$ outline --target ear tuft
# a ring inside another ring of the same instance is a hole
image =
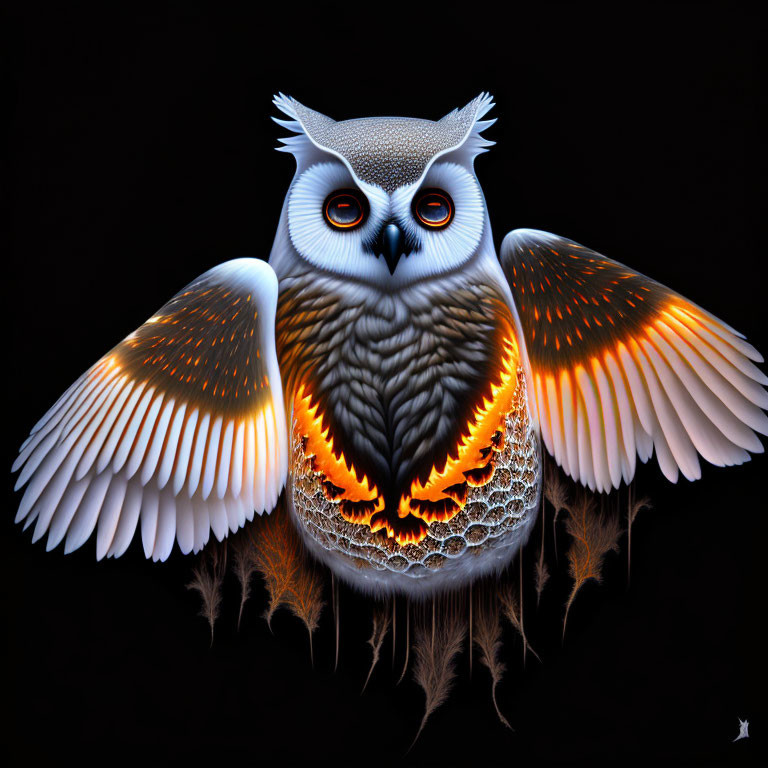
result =
[[[287,120],[272,116],[272,120],[282,127],[299,135],[278,139],[285,146],[277,147],[277,151],[290,152],[296,155],[301,149],[301,145],[309,141],[298,117],[295,106],[298,102],[294,99],[279,92],[273,99],[273,104],[285,115],[292,119]]]
[[[453,150],[463,155],[465,160],[471,161],[479,154],[484,152],[495,143],[482,137],[481,133],[494,124],[497,119],[481,120],[494,106],[493,98],[488,92],[483,92],[461,109],[456,109],[444,116],[439,122],[444,123],[455,123],[466,128],[465,139]]]
[[[278,139],[283,146],[275,148],[279,151],[288,152],[294,155],[300,167],[307,158],[316,152],[316,144],[312,139],[312,130],[334,122],[331,118],[304,106],[294,98],[278,92],[272,102],[289,120],[273,117],[272,119],[280,126],[298,135]]]

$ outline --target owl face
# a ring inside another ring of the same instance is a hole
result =
[[[279,122],[299,134],[283,141],[297,159],[297,170],[284,206],[283,223],[287,230],[289,245],[277,238],[285,253],[273,253],[271,260],[278,270],[281,257],[297,259],[319,269],[354,280],[390,288],[458,270],[470,260],[490,237],[484,197],[473,169],[473,158],[489,144],[478,134],[493,121],[477,122],[491,106],[489,98],[481,96],[462,110],[453,112],[438,122],[403,118],[367,118],[337,123],[282,96],[275,103],[294,120]]]

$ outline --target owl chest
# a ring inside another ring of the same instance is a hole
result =
[[[417,536],[425,530],[422,515],[442,515],[457,505],[443,489],[466,482],[465,470],[471,473],[485,466],[494,439],[498,440],[511,400],[512,384],[501,393],[503,376],[510,381],[517,376],[516,350],[506,307],[488,286],[476,286],[420,301],[382,296],[375,302],[341,300],[306,286],[303,291],[289,292],[278,305],[278,352],[295,434],[302,452],[312,458],[313,471],[321,474],[329,497],[339,497],[343,513],[351,520],[381,526],[393,531],[411,528],[405,535]],[[496,395],[507,403],[486,414]],[[446,478],[433,477],[445,470]]]
[[[289,402],[299,394],[310,397],[334,441],[334,446],[369,474],[377,477],[380,486],[401,485],[437,454],[443,453],[489,380],[498,361],[497,319],[490,308],[476,305],[472,314],[437,297],[433,298],[432,306],[410,305],[403,299],[390,299],[375,303],[326,302],[325,307],[278,313],[278,349]]]

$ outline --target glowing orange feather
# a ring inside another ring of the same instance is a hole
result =
[[[334,449],[334,440],[328,427],[323,428],[323,420],[318,403],[312,403],[312,394],[306,393],[303,383],[297,390],[294,400],[294,418],[296,422],[298,434],[306,441],[305,456],[315,458],[314,465],[315,471],[322,474],[325,480],[341,490],[336,498],[354,502],[375,502],[370,512],[362,516],[356,515],[349,518],[352,523],[368,524],[373,513],[383,508],[384,500],[380,497],[376,486],[363,474],[356,471],[354,465],[345,458],[343,451],[336,453]]]
[[[519,351],[512,329],[507,326],[501,340],[501,364],[497,379],[476,407],[457,440],[455,447],[442,461],[434,464],[424,485],[417,479],[412,482],[408,491],[400,497],[396,515],[402,520],[412,514],[428,525],[434,521],[449,521],[466,505],[466,486],[481,486],[489,482],[493,474],[493,458],[490,452],[502,450],[506,416],[510,412],[516,388]],[[375,514],[384,511],[385,502],[376,485],[347,459],[342,451],[334,449],[334,439],[328,426],[323,427],[323,414],[305,384],[300,384],[294,398],[295,436],[304,442],[304,456],[313,459],[313,470],[322,476],[330,498],[339,502],[339,512],[349,522],[370,526],[373,532],[383,530],[401,546],[411,543],[419,543],[427,534],[426,526],[401,531],[384,515]]]
[[[433,466],[425,485],[417,479],[412,482],[409,495],[404,495],[399,502],[398,516],[404,517],[411,513],[429,524],[435,520],[450,520],[465,504],[465,500],[446,491],[452,487],[466,482],[472,485],[484,485],[491,477],[486,477],[482,482],[474,483],[467,475],[474,470],[480,470],[489,463],[488,448],[498,450],[500,446],[494,445],[494,435],[498,432],[504,433],[504,421],[512,406],[512,401],[517,384],[516,375],[519,358],[519,350],[511,332],[502,339],[502,362],[498,384],[491,384],[490,399],[484,397],[477,407],[457,443],[455,452],[448,456],[443,469]],[[435,502],[451,497],[455,505],[452,514],[419,509],[418,505],[411,505],[411,500]]]

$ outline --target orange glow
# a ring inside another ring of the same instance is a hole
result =
[[[323,428],[322,414],[319,410],[319,403],[312,404],[312,397],[309,393],[305,395],[305,387],[302,383],[294,397],[294,415],[299,433],[306,442],[304,452],[307,457],[313,457],[314,470],[324,476],[323,484],[330,497],[350,502],[374,502],[370,504],[358,504],[356,510],[349,504],[341,503],[339,508],[342,515],[351,522],[362,524],[368,524],[372,515],[384,508],[384,500],[379,496],[377,488],[346,459],[342,451],[334,452],[334,440],[328,427]]]
[[[491,385],[490,399],[484,397],[474,412],[457,444],[455,455],[449,455],[442,470],[434,465],[425,485],[421,484],[417,478],[411,485],[410,494],[401,497],[397,515],[402,518],[410,514],[420,517],[428,524],[436,520],[444,521],[450,519],[465,506],[466,500],[456,489],[465,483],[476,486],[485,485],[492,476],[493,451],[499,451],[503,448],[504,421],[512,406],[512,401],[517,384],[518,348],[511,331],[502,341],[503,352],[499,383]],[[437,504],[447,498],[451,500],[451,504]],[[418,501],[428,502],[419,506]],[[495,437],[501,431],[501,439]]]
[[[420,527],[415,530],[396,531],[384,518],[375,522],[371,526],[372,533],[380,530],[385,529],[388,537],[393,539],[401,546],[405,546],[408,544],[417,544],[423,540],[427,534],[426,527]]]
[[[303,441],[304,455],[312,460],[312,469],[321,476],[321,484],[327,499],[338,503],[339,514],[348,522],[369,526],[372,532],[383,531],[400,546],[419,543],[427,536],[429,524],[435,521],[449,521],[466,506],[469,488],[485,486],[493,477],[496,453],[504,450],[505,420],[510,411],[517,386],[519,351],[512,328],[507,325],[501,340],[501,367],[496,380],[474,410],[458,439],[455,448],[440,462],[435,462],[424,485],[417,478],[411,482],[409,491],[400,497],[395,516],[386,514],[384,498],[374,483],[345,457],[343,451],[334,450],[334,439],[327,424],[323,427],[323,414],[304,384],[300,385],[294,398],[294,414],[297,437]]]

